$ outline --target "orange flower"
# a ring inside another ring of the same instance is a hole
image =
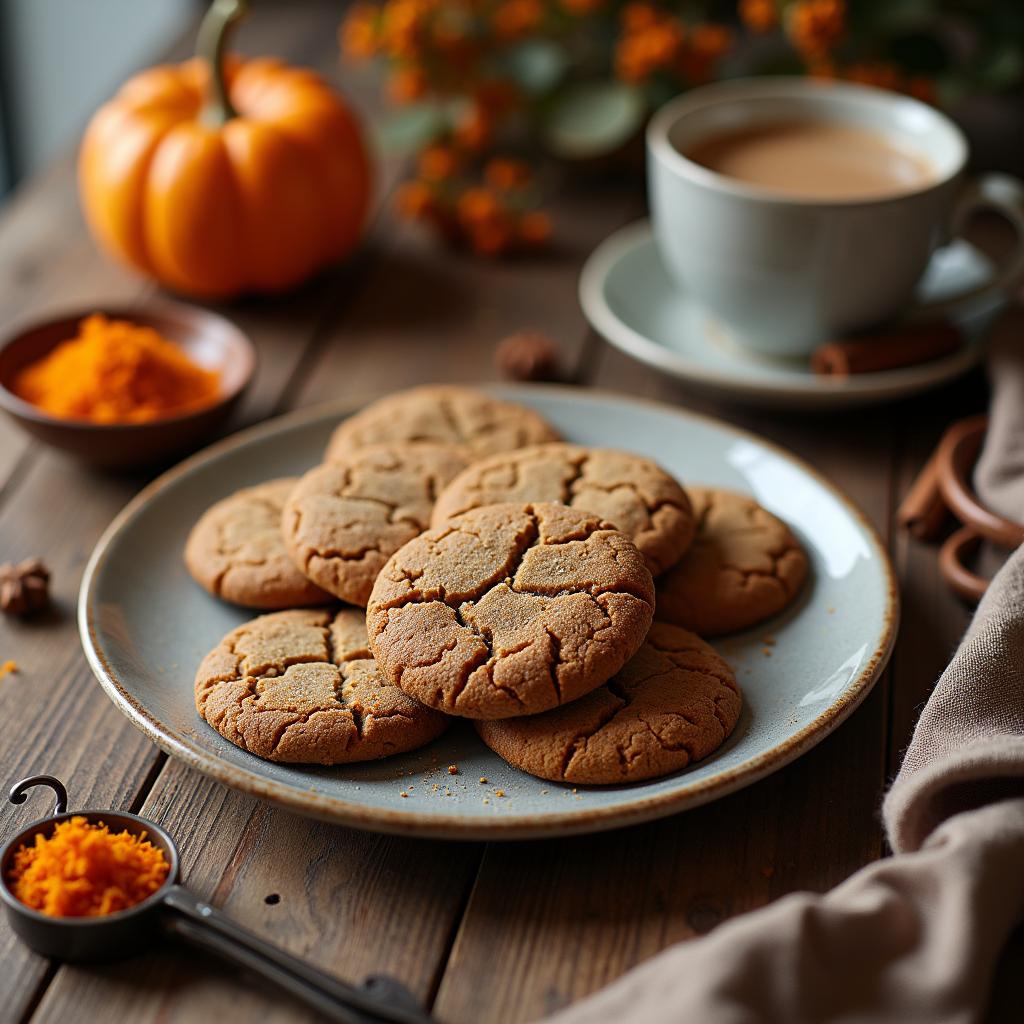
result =
[[[845,33],[846,0],[799,0],[788,10],[787,29],[795,46],[804,54],[811,57],[821,57],[833,48]]]
[[[540,22],[545,12],[540,0],[505,0],[493,13],[493,24],[498,37],[507,40],[518,39],[532,31]]]
[[[546,244],[550,239],[552,232],[552,224],[549,216],[542,211],[530,211],[521,217],[518,224],[518,233],[521,240],[531,246],[540,246]]]
[[[522,161],[505,158],[496,158],[489,161],[484,170],[484,178],[490,186],[500,191],[512,191],[523,187],[530,182],[532,174],[528,165]]]
[[[504,209],[495,194],[489,189],[480,186],[468,188],[459,198],[456,207],[460,221],[468,228],[477,229],[487,224],[503,219]]]
[[[822,57],[811,61],[808,65],[808,73],[811,77],[823,80],[835,80],[838,76],[838,70],[834,62],[826,58]]]
[[[634,31],[628,31],[618,42],[615,55],[615,66],[618,77],[629,82],[641,82],[657,71],[667,69],[677,62],[682,51],[685,35],[684,26],[677,20],[667,17],[661,18]]]
[[[656,23],[659,17],[659,13],[652,5],[641,0],[634,2],[628,3],[623,7],[620,17],[621,22],[626,31],[631,33],[638,32]]]
[[[573,15],[582,17],[594,13],[603,7],[604,0],[561,0],[561,5],[564,10]]]
[[[938,100],[937,89],[934,81],[923,75],[914,75],[907,81],[906,92],[910,95],[928,104],[935,105]]]
[[[397,103],[410,103],[422,97],[427,90],[427,78],[425,73],[420,67],[410,66],[397,69],[390,76],[387,83],[387,91],[390,98]]]
[[[389,0],[382,10],[381,33],[385,49],[392,57],[407,57],[414,56],[420,51],[429,9],[428,0]]]
[[[448,146],[438,144],[427,147],[419,154],[418,161],[419,174],[424,180],[432,182],[441,182],[451,179],[461,169],[461,160],[455,150]]]
[[[695,53],[710,60],[717,60],[727,52],[732,44],[732,32],[724,25],[706,23],[694,26],[689,37],[689,47]]]
[[[691,84],[702,84],[712,79],[716,63],[729,50],[733,40],[732,33],[724,26],[713,24],[701,24],[694,27],[691,31],[688,44],[679,62],[679,70],[684,80]]]
[[[422,219],[430,214],[436,205],[433,191],[424,182],[412,181],[401,185],[396,194],[396,204],[400,212],[409,219]]]
[[[471,151],[480,151],[490,142],[493,132],[493,119],[484,107],[480,103],[475,103],[467,114],[459,122],[455,128],[455,137],[460,144]]]
[[[770,31],[778,25],[779,19],[775,0],[740,0],[739,12],[742,22],[752,31],[756,33],[765,33]]]
[[[341,49],[349,56],[358,59],[369,58],[377,52],[378,44],[376,21],[376,9],[367,3],[355,3],[343,21],[339,33]]]
[[[892,63],[881,61],[855,63],[850,65],[843,71],[843,77],[851,81],[893,91],[899,91],[901,86],[901,76],[898,68]]]

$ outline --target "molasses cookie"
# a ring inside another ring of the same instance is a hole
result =
[[[637,651],[649,627],[653,611],[653,580],[634,542],[599,517],[557,504],[500,504],[471,510],[410,541],[393,556],[376,580],[366,613],[370,647],[384,675],[415,699],[451,714],[474,718],[499,718],[536,713],[576,699],[605,682]]]
[[[287,498],[297,481],[287,477],[239,491],[213,505],[196,523],[187,540],[184,555],[187,568],[196,581],[216,596],[239,605],[260,609],[277,609],[322,603],[330,596],[309,580],[296,568],[285,547],[281,532],[282,511]]]
[[[655,622],[639,652],[612,680],[571,704],[535,716],[474,723],[484,742],[511,765],[535,776],[554,781],[597,785],[634,782],[670,774],[710,755],[730,735],[740,715],[742,699],[732,671],[708,644],[692,633],[674,626]]]
[[[342,422],[333,435],[325,454],[325,461],[332,461],[355,449],[378,443],[425,441],[458,445],[469,458],[477,458],[530,445],[559,440],[557,433],[538,414],[523,406],[497,399],[471,389],[452,386],[430,385],[395,393],[378,400]]]
[[[651,460],[626,452],[558,443],[552,443],[492,456],[472,464],[445,488],[434,507],[432,526],[436,526],[451,516],[485,505],[507,502],[556,502],[596,514],[633,539],[655,577],[678,561],[689,547],[695,533],[695,522],[689,500],[680,484]]]
[[[685,557],[659,580],[657,599],[658,618],[711,637],[747,628],[781,611],[795,598],[807,575],[809,560],[787,525],[746,496],[718,489],[692,487],[689,491],[698,523],[696,538]]]
[[[281,526],[285,545],[295,565],[320,587],[347,602],[365,606],[378,572],[393,553],[428,527],[436,494],[467,465],[459,449],[451,446],[423,443],[377,445],[349,452],[308,472],[296,485],[285,507]]]
[[[415,702],[381,676],[367,647],[364,612],[354,609],[332,611],[312,609],[285,611],[258,617],[230,632],[203,661],[195,678],[195,696],[198,713],[227,740],[256,755],[276,762],[336,764],[375,759],[414,749],[434,739],[446,728],[446,717]]]

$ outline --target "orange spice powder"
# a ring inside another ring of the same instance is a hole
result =
[[[24,845],[17,850],[7,881],[14,895],[27,906],[49,916],[62,917],[102,916],[127,908],[147,898],[162,886],[169,872],[169,865],[161,850],[147,840],[144,832],[138,835],[125,831],[115,834],[103,823],[91,824],[83,816],[75,816],[57,824],[51,835],[37,834],[33,845]]]
[[[106,423],[143,422],[187,412],[213,403],[220,394],[220,374],[198,367],[180,348],[151,328],[95,314],[81,321],[77,336],[60,344],[43,358],[23,369],[13,381],[13,391],[20,397],[56,417]]]

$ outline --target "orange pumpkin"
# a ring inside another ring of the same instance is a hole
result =
[[[84,211],[95,237],[113,255],[174,290],[209,297],[227,297],[244,291],[284,291],[348,253],[360,238],[369,202],[371,168],[359,125],[341,98],[314,72],[287,67],[274,58],[224,62],[223,51],[227,31],[244,12],[243,0],[215,0],[200,30],[197,59],[175,66],[154,67],[129,80],[115,97],[97,112],[86,131],[79,158],[79,183]]]

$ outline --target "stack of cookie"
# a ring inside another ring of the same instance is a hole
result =
[[[407,751],[435,739],[454,718],[471,719],[485,743],[513,766],[546,779],[593,784],[636,781],[671,773],[710,754],[729,736],[740,714],[741,696],[731,669],[701,637],[747,628],[780,611],[795,597],[807,572],[807,559],[788,527],[748,498],[722,490],[684,487],[653,462],[638,455],[563,443],[549,424],[527,408],[459,387],[425,387],[387,397],[340,424],[322,462],[299,480],[278,480],[237,493],[213,506],[195,526],[186,545],[185,560],[196,581],[226,601],[275,612],[252,620],[227,635],[199,666],[195,686],[198,713],[224,737],[258,756],[284,762],[339,764]]]

